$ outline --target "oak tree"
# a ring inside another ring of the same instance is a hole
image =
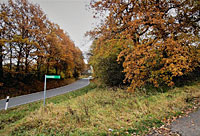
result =
[[[200,2],[197,0],[142,0],[92,0],[91,7],[96,10],[96,15],[107,15],[103,24],[99,27],[90,32],[90,35],[101,40],[100,45],[102,45],[106,40],[117,39],[126,40],[128,44],[124,44],[123,49],[119,55],[117,60],[123,62],[124,72],[126,73],[125,80],[131,83],[130,90],[135,90],[135,88],[140,88],[148,83],[152,83],[157,87],[165,84],[169,86],[174,86],[174,79],[188,74],[196,69],[199,65],[199,54],[198,49],[200,42],[200,35],[199,31],[200,25]]]

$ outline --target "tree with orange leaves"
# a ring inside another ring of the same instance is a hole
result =
[[[123,50],[121,52],[118,56],[118,61],[123,61],[124,72],[126,73],[125,80],[126,81],[130,82],[130,90],[134,90],[143,86],[149,83],[153,84],[156,87],[163,85],[173,86],[175,78],[187,75],[196,69],[199,69],[199,54],[198,50],[200,42],[200,35],[199,31],[200,25],[200,2],[197,0],[175,0],[171,1],[165,0],[140,0],[142,1],[134,0],[92,0],[91,7],[96,10],[96,15],[108,14],[103,24],[89,33],[93,37],[97,38],[102,42],[99,42],[99,46],[103,45],[108,40],[115,39],[126,40],[128,44],[124,44]]]
[[[5,4],[0,2],[0,79],[3,79],[4,71],[8,72],[12,75],[14,73],[24,75],[28,75],[31,73],[37,75],[39,80],[45,74],[62,74],[62,77],[73,78],[75,72],[78,77],[83,70],[85,65],[81,51],[74,44],[66,32],[60,28],[60,26],[48,20],[45,13],[42,10],[38,4],[34,4],[26,0],[10,0]]]

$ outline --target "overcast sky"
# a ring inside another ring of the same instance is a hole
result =
[[[39,4],[48,17],[52,22],[56,23],[69,34],[70,38],[74,41],[75,45],[77,46],[84,52],[88,50],[90,45],[91,45],[91,42],[89,42],[89,39],[84,38],[84,36],[85,32],[91,30],[95,25],[97,21],[96,22],[94,18],[93,20],[93,16],[92,12],[88,10],[86,6],[89,5],[90,1],[91,0],[32,0],[32,2],[37,3]]]

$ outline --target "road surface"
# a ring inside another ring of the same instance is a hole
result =
[[[177,119],[176,121],[171,124],[171,129],[173,132],[177,132],[178,133],[182,136],[200,136],[200,109],[195,112],[191,113],[190,113],[188,117],[185,117]]]
[[[85,79],[81,79],[71,84],[61,87],[53,89],[47,90],[46,97],[47,98],[59,95],[72,91],[82,88],[90,84],[89,79],[91,78],[83,78]],[[43,99],[44,95],[44,92],[42,91],[40,92],[34,93],[26,95],[19,96],[15,97],[9,99],[8,108],[14,107],[20,105],[29,103],[37,101]],[[6,99],[2,99],[1,101],[0,99],[0,110],[4,109],[5,107]]]
[[[191,113],[187,116],[186,116],[179,118],[170,124],[171,125],[166,124],[165,126],[161,126],[160,128],[154,129],[148,134],[145,136],[200,136],[200,109],[198,109],[198,110],[192,113]]]

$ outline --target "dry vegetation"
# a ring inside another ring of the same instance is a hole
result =
[[[194,98],[199,100],[200,96],[200,84],[199,82],[194,85],[179,88],[175,88],[166,92],[160,93],[154,93],[142,92],[135,94],[126,92],[121,89],[114,90],[109,88],[96,88],[89,92],[74,98],[62,100],[59,104],[55,104],[51,103],[46,108],[42,107],[34,111],[27,115],[19,121],[12,124],[12,127],[8,125],[4,130],[1,130],[2,134],[9,135],[7,134],[14,135],[63,135],[109,135],[107,134],[115,135],[117,134],[122,135],[126,135],[137,134],[141,135],[147,132],[150,128],[155,127],[162,125],[165,120],[173,116],[177,116],[184,113],[182,111],[191,106]]]

